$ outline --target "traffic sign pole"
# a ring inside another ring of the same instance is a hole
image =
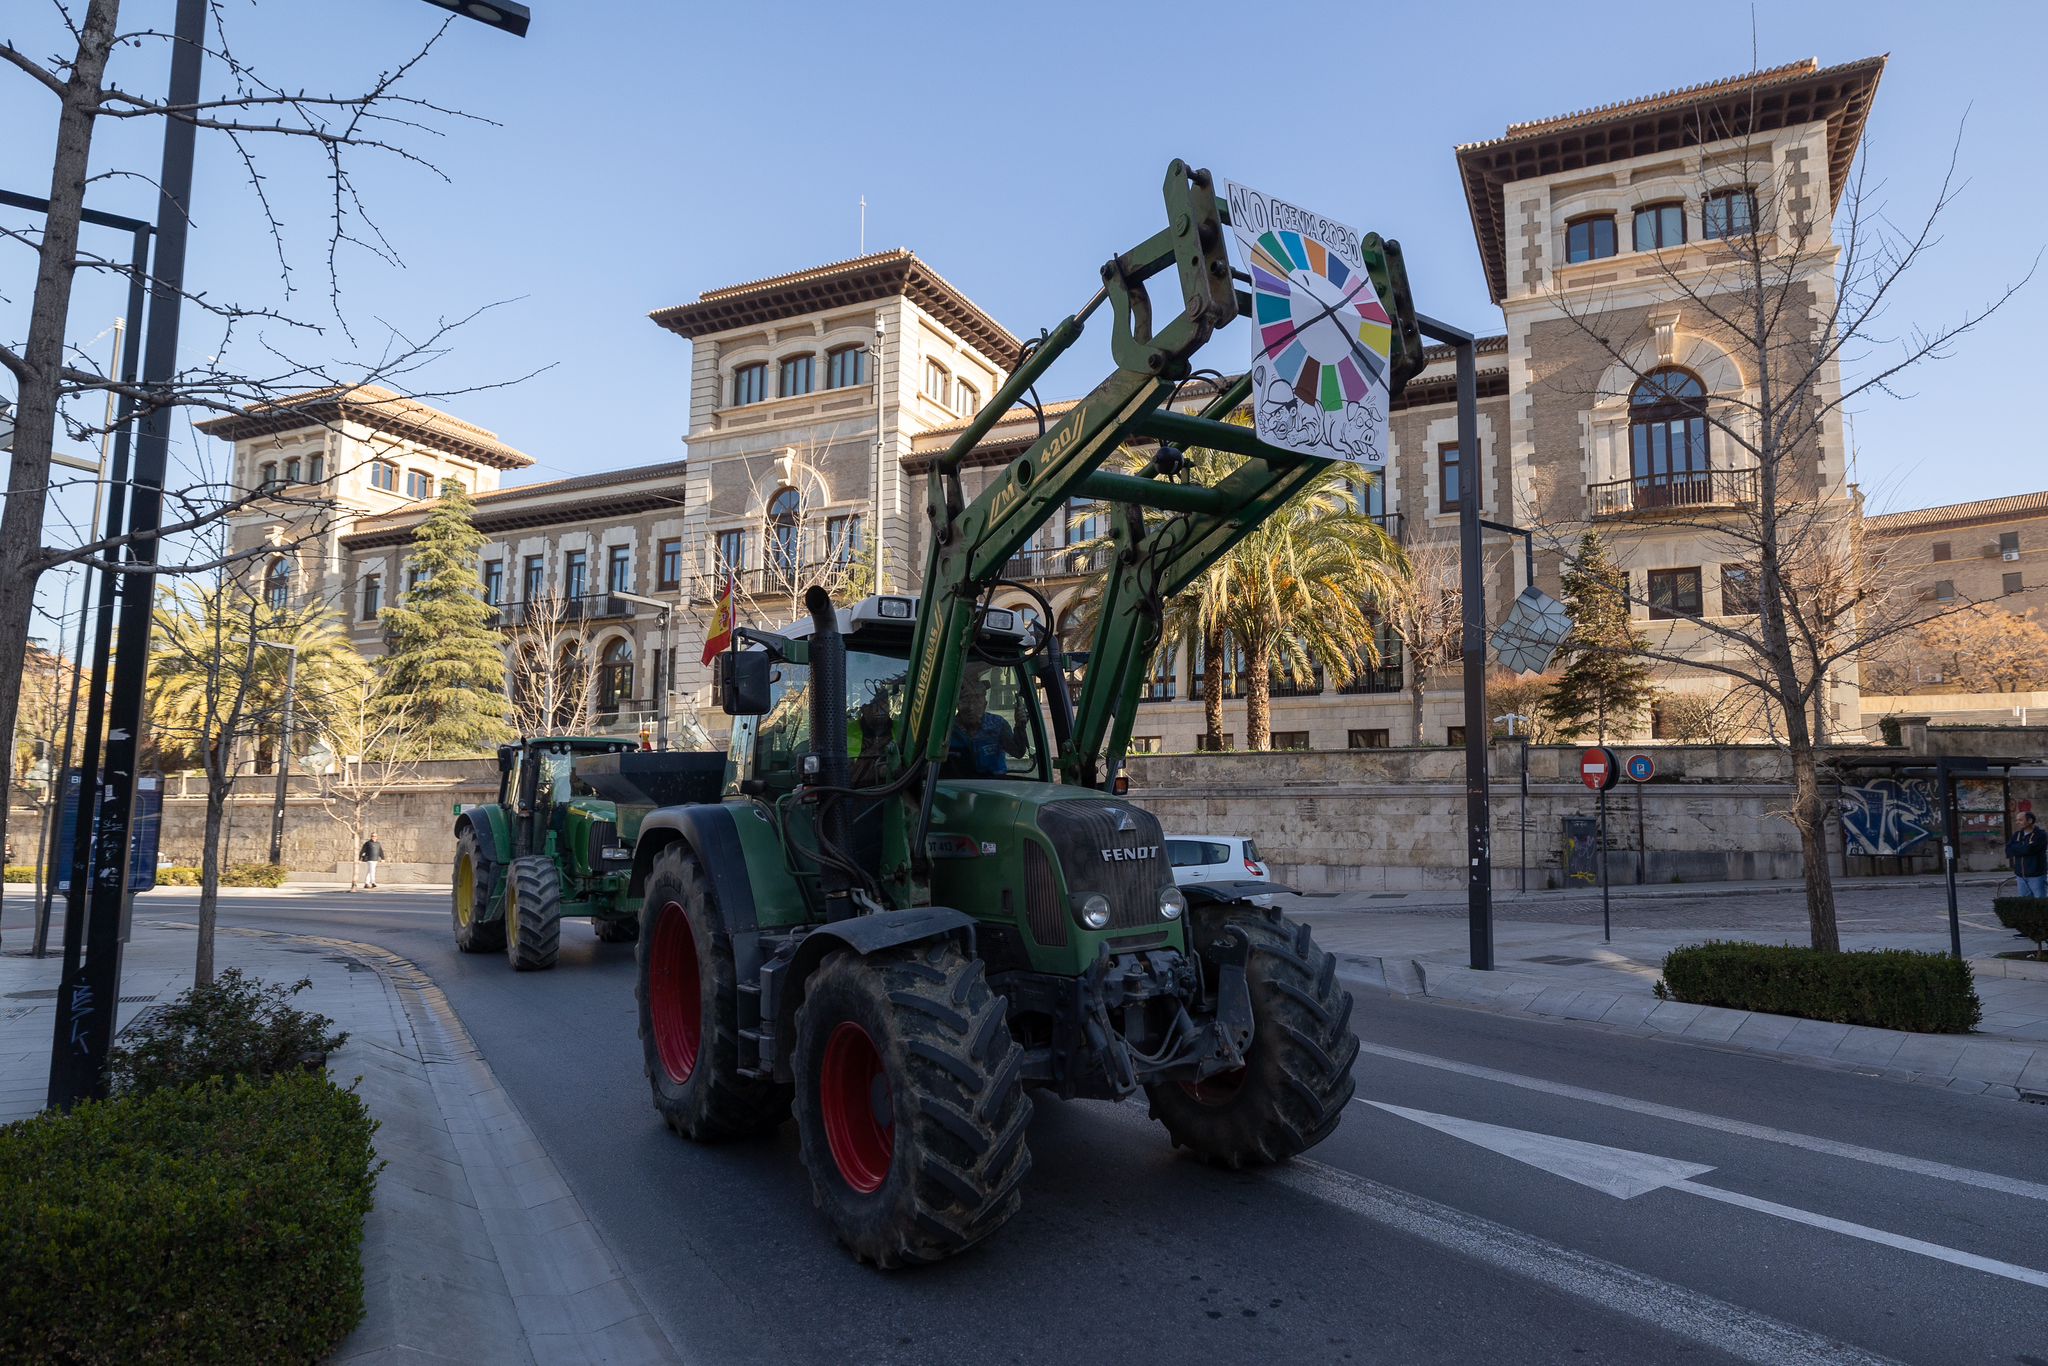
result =
[[[1619,779],[1619,763],[1613,752],[1604,746],[1596,746],[1582,752],[1580,767],[1582,782],[1598,794],[1598,853],[1603,912],[1603,940],[1611,941],[1610,885],[1608,872],[1607,793]]]

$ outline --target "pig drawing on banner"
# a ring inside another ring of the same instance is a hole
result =
[[[1392,321],[1368,273],[1358,231],[1290,203],[1226,181],[1232,229],[1252,282],[1254,328],[1250,371],[1255,431],[1260,439],[1288,450],[1372,468],[1386,467]]]

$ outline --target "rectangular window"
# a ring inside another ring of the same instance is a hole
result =
[[[1941,603],[1950,603],[1954,601],[1956,596],[1953,582],[1948,580],[1942,580],[1935,583],[1933,590],[1934,599]]]
[[[2004,573],[2002,591],[2008,595],[2022,592],[2024,588],[2022,572]]]
[[[1741,564],[1722,564],[1721,569],[1722,613],[1727,616],[1757,615],[1759,609],[1759,593],[1755,568]]]
[[[1272,731],[1270,735],[1269,748],[1276,751],[1287,750],[1307,751],[1310,747],[1308,731]]]
[[[717,537],[716,550],[719,570],[738,574],[748,568],[748,537],[743,529],[734,529],[720,532]]]
[[[1197,752],[1215,752],[1234,749],[1234,733],[1227,732],[1222,735],[1218,744],[1212,744],[1206,732],[1197,737]]]
[[[828,517],[826,527],[826,545],[829,562],[843,566],[849,564],[859,556],[863,543],[863,520],[859,513]]]
[[[308,481],[312,483],[320,483],[325,481],[324,453],[313,453],[308,459]]]
[[[565,551],[563,570],[563,595],[570,600],[584,597],[588,590],[588,553],[584,549]]]
[[[495,559],[486,562],[483,566],[483,597],[485,602],[494,606],[503,604],[504,576],[504,564],[502,560]]]
[[[951,408],[951,373],[935,360],[928,360],[925,368],[924,394],[942,407]]]
[[[808,354],[783,359],[780,364],[778,389],[779,397],[797,396],[813,392],[815,377],[815,356]]]
[[[955,408],[963,414],[972,414],[978,411],[981,405],[981,396],[979,390],[973,385],[961,380],[956,387]]]
[[[1086,498],[1075,498],[1070,500],[1067,519],[1068,545],[1077,545],[1100,540],[1109,534],[1108,516],[1102,504]],[[1077,568],[1075,572],[1086,572]]]
[[[1998,548],[2002,555],[2016,555],[2020,549],[2019,532],[2000,532],[1998,539]]]
[[[1127,746],[1127,754],[1156,754],[1162,752],[1162,736],[1132,736]]]
[[[1369,728],[1367,729],[1351,729],[1347,732],[1349,749],[1382,749],[1390,747],[1390,730],[1382,728]]]
[[[273,462],[265,462],[259,467],[258,480],[258,490],[268,491],[274,488],[278,483],[277,470],[277,463]]]
[[[414,592],[421,584],[427,581],[428,575],[422,568],[409,566],[405,572],[405,590],[408,596]]]
[[[363,581],[360,619],[366,621],[375,620],[381,610],[381,576],[376,574],[365,575]]]
[[[406,486],[405,491],[407,498],[424,499],[431,496],[432,484],[431,477],[427,472],[418,470],[407,470],[406,475]]]
[[[839,348],[827,353],[827,388],[836,389],[865,384],[869,377],[867,348],[856,346]]]
[[[395,491],[397,483],[397,467],[392,463],[380,460],[372,462],[370,469],[370,484],[372,488],[387,491]]]
[[[1933,542],[1931,548],[1931,559],[1935,562],[1945,562],[1952,559],[1952,544],[1947,541]]]
[[[682,564],[682,541],[678,539],[669,539],[660,542],[658,557],[658,587],[665,589],[673,589],[679,587]]]
[[[762,402],[767,398],[767,366],[764,361],[737,367],[733,373],[730,406],[741,406]]]
[[[1577,220],[1567,225],[1567,257],[1569,264],[1615,256],[1617,252],[1615,222],[1613,215],[1601,215]]]
[[[1446,733],[1446,744],[1452,746],[1463,746],[1466,741],[1466,726],[1447,726]]]
[[[1642,206],[1636,210],[1633,230],[1635,251],[1649,251],[1679,245],[1686,241],[1684,205],[1678,202]]]
[[[1755,226],[1755,202],[1753,189],[1745,188],[1713,192],[1707,196],[1703,205],[1703,238],[1710,239],[1750,236]]]
[[[613,546],[608,551],[607,588],[613,592],[633,592],[631,548],[623,546]]]
[[[1449,512],[1459,508],[1461,497],[1460,462],[1459,449],[1455,443],[1445,443],[1440,446],[1438,467],[1439,483],[1439,512]]]
[[[299,458],[294,457],[285,461],[285,481],[295,484],[301,482],[301,474],[302,466]]]
[[[530,605],[542,599],[545,592],[545,572],[544,557],[537,555],[526,557],[524,569],[523,593],[525,602]]]
[[[1654,620],[1667,620],[1701,616],[1701,570],[1694,568],[1648,571],[1649,617]]]

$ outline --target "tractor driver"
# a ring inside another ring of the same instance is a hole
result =
[[[985,671],[968,672],[960,685],[958,712],[949,736],[946,769],[951,776],[1004,777],[1009,773],[1005,756],[1022,757],[1028,752],[1029,741],[1023,696],[1020,691],[1011,722],[987,713],[989,684]]]

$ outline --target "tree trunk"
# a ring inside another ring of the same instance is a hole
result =
[[[214,943],[221,868],[222,837],[228,786],[217,762],[208,762],[204,837],[202,848],[201,881],[194,986],[210,985],[214,976]]]
[[[1205,723],[1208,745],[1212,751],[1221,750],[1223,746],[1224,724],[1224,644],[1221,632],[1213,632],[1203,637],[1202,646],[1204,688],[1203,692]]]
[[[77,53],[62,95],[44,231],[16,402],[14,443],[4,506],[0,506],[0,681],[0,737],[13,737],[19,712],[20,694],[38,577],[41,572],[45,514],[65,346],[95,112],[116,25],[120,0],[92,0],[81,28]],[[0,793],[12,792],[14,756],[12,742],[0,746]],[[8,803],[0,800],[0,841],[4,841]]]
[[[1271,641],[1262,638],[1248,643],[1246,700],[1247,748],[1253,751],[1266,751],[1270,745],[1270,671],[1272,648]]]
[[[1800,719],[1790,739],[1794,797],[1791,819],[1800,836],[1804,881],[1809,913],[1811,946],[1819,951],[1836,952],[1840,949],[1834,896],[1829,869],[1825,824],[1825,806],[1820,787],[1816,752],[1805,731],[1803,712],[1795,707],[1791,713]]]
[[[1418,746],[1424,743],[1423,724],[1425,689],[1422,669],[1410,663],[1410,681],[1409,689],[1412,731],[1411,744]]]

